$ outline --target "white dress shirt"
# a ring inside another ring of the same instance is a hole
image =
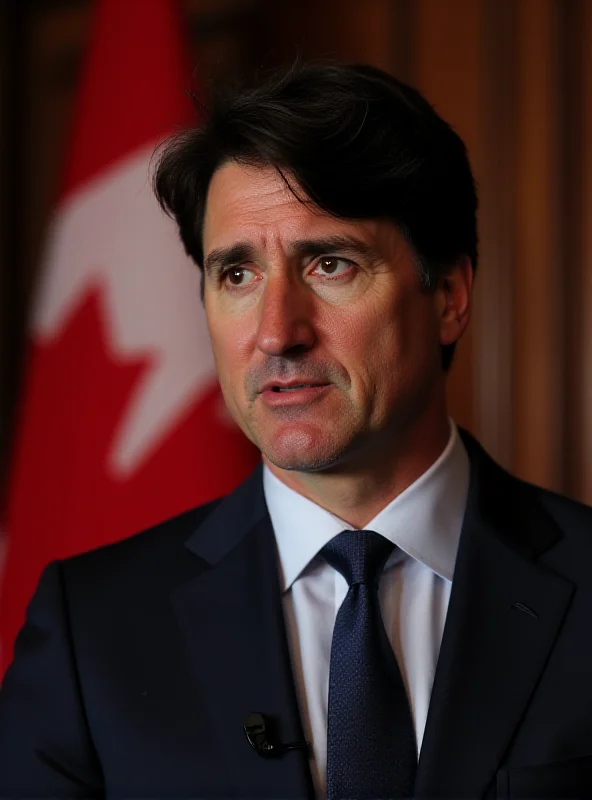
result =
[[[453,421],[448,445],[436,462],[418,479],[384,508],[366,527],[392,541],[396,546],[386,563],[379,586],[380,603],[386,631],[398,661],[409,698],[419,755],[449,600],[452,578],[469,486],[469,457]],[[311,770],[317,798],[326,796],[327,715],[331,640],[337,612],[348,590],[346,579],[317,554],[333,537],[352,526],[287,486],[265,467],[263,477],[264,492],[278,547],[284,613],[297,695],[306,738],[312,745]]]

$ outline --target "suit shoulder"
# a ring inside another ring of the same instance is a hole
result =
[[[571,528],[580,528],[592,534],[592,507],[562,494],[538,487],[534,487],[537,493],[538,499],[541,504],[562,528],[566,527]]]
[[[526,481],[512,474],[493,459],[480,442],[464,429],[459,429],[472,463],[477,465],[478,470],[485,479],[488,487],[493,489],[493,496],[498,506],[512,505],[516,503],[532,514],[533,502],[544,510],[561,529],[577,527],[592,532],[592,507],[567,496]]]
[[[517,492],[516,497],[526,499],[527,503],[523,505],[523,513],[528,514],[528,522],[537,525],[539,521],[544,524],[550,521],[560,534],[559,542],[561,547],[587,561],[592,555],[592,507],[567,496],[524,481],[512,476]],[[542,510],[544,516],[539,518],[539,510]]]
[[[76,576],[79,580],[89,578],[100,581],[108,573],[110,581],[120,575],[132,577],[143,573],[161,572],[173,566],[174,562],[182,561],[186,553],[185,542],[192,533],[209,515],[224,498],[220,498],[188,510],[124,539],[63,560],[61,564],[65,576]]]
[[[548,552],[553,557],[567,558],[571,564],[584,560],[588,563],[592,553],[592,508],[576,500],[526,481],[514,475],[495,461],[472,435],[461,429],[461,435],[471,461],[471,478],[479,493],[479,509],[510,544],[527,552]]]

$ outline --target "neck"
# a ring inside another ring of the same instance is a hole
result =
[[[368,459],[369,463],[348,464],[339,469],[307,473],[280,469],[263,458],[270,471],[286,485],[337,516],[356,529],[362,529],[387,505],[426,472],[442,453],[449,441],[450,429],[448,418],[445,413],[432,420],[422,420],[421,424],[397,437],[397,442],[390,442],[383,457]]]

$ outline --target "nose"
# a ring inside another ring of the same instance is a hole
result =
[[[310,349],[316,341],[313,323],[312,299],[304,286],[300,285],[297,279],[291,279],[285,275],[277,275],[269,278],[262,295],[257,336],[257,347],[267,355],[284,355],[290,351],[298,352]]]

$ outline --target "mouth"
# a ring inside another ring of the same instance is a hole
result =
[[[304,381],[293,380],[289,381],[270,381],[263,385],[259,393],[274,393],[278,394],[282,393],[286,393],[319,388],[329,385],[327,383],[316,381],[310,382]]]
[[[271,383],[263,387],[260,393],[262,399],[265,404],[271,408],[308,404],[323,396],[330,387],[330,384],[324,383],[317,383],[293,382],[295,383],[283,384]]]
[[[280,393],[298,391],[298,390],[316,388],[322,385],[320,384],[304,384],[298,384],[287,386],[281,386],[277,385],[269,387],[269,390],[276,393]]]

